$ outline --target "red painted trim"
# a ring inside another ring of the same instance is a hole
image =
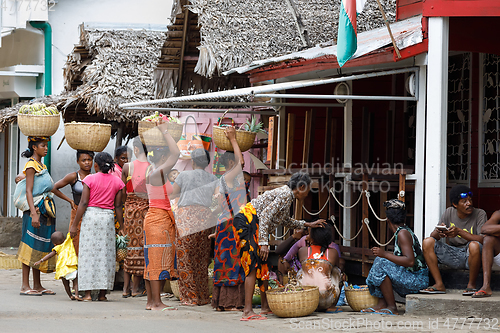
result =
[[[428,40],[426,39],[421,43],[419,43],[406,48],[402,50],[400,50],[401,58],[398,59],[395,50],[393,53],[393,60],[396,61],[400,61],[417,55],[428,51]]]
[[[397,3],[396,15],[396,19],[397,21],[405,19],[414,16],[422,14],[423,8],[423,0],[398,0]]]
[[[485,17],[500,16],[500,6],[498,0],[462,0],[458,1],[454,0],[426,0],[423,4],[423,15],[427,17],[466,17],[483,16]]]

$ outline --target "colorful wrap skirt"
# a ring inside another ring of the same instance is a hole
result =
[[[116,249],[113,210],[96,207],[88,207],[82,218],[79,245],[78,270],[78,282],[79,290],[112,290],[114,285],[116,262]]]
[[[256,277],[260,288],[264,293],[263,281],[269,280],[269,273],[267,261],[263,261],[260,257],[260,246],[258,245],[259,231],[259,220],[255,209],[250,202],[245,205],[246,206],[241,207],[240,212],[235,216],[233,224],[236,230],[236,240],[241,260],[241,264],[245,272],[245,276],[248,276],[255,268],[256,272]]]
[[[186,235],[178,238],[177,249],[180,300],[185,303],[199,305],[204,305],[210,303],[208,280],[208,269],[210,253],[210,241],[208,237],[210,230],[206,230],[198,231],[193,233],[194,230],[199,230],[200,225],[206,225],[211,217],[212,213],[210,209],[206,207],[197,205],[193,206],[178,207],[176,211],[176,223],[179,229],[179,234]]]
[[[142,198],[132,193],[127,194],[127,199],[125,203],[124,224],[123,233],[128,236],[130,240],[127,247],[127,255],[124,261],[124,269],[127,273],[140,276],[144,275],[144,260],[143,223],[148,211],[149,206],[149,202],[147,198]]]
[[[415,272],[410,271],[404,267],[396,264],[388,259],[376,257],[372,267],[366,280],[371,295],[379,298],[383,298],[380,286],[386,277],[389,277],[394,291],[403,297],[409,294],[417,293],[422,289],[427,288],[429,284],[428,267]]]
[[[40,260],[49,253],[52,252],[54,245],[51,240],[52,233],[55,232],[55,219],[41,215],[39,219],[40,223],[40,227],[35,229],[32,225],[32,221],[29,209],[23,213],[22,232],[21,242],[18,249],[17,257],[19,261],[26,265],[37,269],[45,273],[49,273],[54,271],[56,267],[56,258],[55,256],[46,261],[42,262],[39,266],[35,266],[34,263]]]
[[[159,208],[150,207],[145,217],[143,226],[144,232],[144,279],[156,281],[159,280],[174,280],[178,277],[176,260],[176,229],[174,217],[172,211]]]

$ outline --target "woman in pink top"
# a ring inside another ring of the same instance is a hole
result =
[[[178,277],[175,263],[176,245],[176,230],[174,217],[170,206],[169,195],[172,191],[172,186],[168,180],[167,175],[176,163],[180,152],[176,143],[167,131],[166,123],[157,127],[162,131],[168,147],[149,147],[153,155],[150,159],[154,166],[153,170],[149,174],[146,179],[146,184],[149,201],[149,208],[143,224],[144,232],[144,277],[147,294],[146,310],[176,310],[172,307],[169,307],[162,302],[160,296],[165,280],[174,280]]]
[[[106,292],[113,289],[115,270],[116,253],[115,244],[114,209],[121,227],[123,224],[122,189],[125,185],[120,178],[116,177],[110,173],[114,168],[113,158],[108,153],[102,152],[95,156],[94,168],[97,174],[87,176],[83,181],[84,187],[76,215],[70,226],[70,233],[73,238],[77,231],[77,222],[82,218],[80,234],[78,269],[79,289],[85,291],[84,300],[91,301],[91,290],[100,290],[98,301],[106,301]]]

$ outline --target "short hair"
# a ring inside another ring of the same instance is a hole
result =
[[[461,198],[460,194],[462,193],[466,193],[471,192],[471,189],[468,187],[464,185],[456,185],[450,190],[449,197],[451,203],[457,205]]]
[[[151,154],[149,154],[149,158],[152,163],[156,164],[160,161],[162,157],[165,157],[169,155],[170,154],[170,150],[169,147],[163,146],[156,146],[154,147],[150,147]]]
[[[89,155],[93,160],[94,158],[94,154],[95,156],[94,152],[90,151],[82,150],[77,150],[76,154],[76,158],[78,162],[82,154],[83,155]]]
[[[293,174],[288,182],[288,185],[292,191],[300,187],[305,185],[307,188],[311,183],[312,181],[308,173],[302,172],[298,172],[294,174]]]
[[[402,225],[405,223],[406,219],[406,209],[389,208],[387,209],[386,210],[386,216],[388,220],[392,223],[398,225]]]
[[[122,154],[126,152],[131,155],[132,154],[132,150],[127,146],[121,146],[117,148],[116,148],[114,157],[117,158],[122,155]]]
[[[56,232],[52,233],[51,238],[52,243],[56,243],[61,244],[64,242],[65,238],[63,233],[59,231],[54,231]]]
[[[196,166],[197,166],[204,169],[210,164],[210,153],[206,150],[202,148],[197,148],[199,149],[196,149],[191,152],[191,156],[192,160]]]

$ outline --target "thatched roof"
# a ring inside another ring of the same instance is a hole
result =
[[[338,20],[340,1],[324,0],[225,0],[221,1],[189,0],[189,6],[190,11],[197,14],[201,37],[200,53],[196,72],[207,77],[250,63],[255,60],[270,58],[312,47],[320,43],[335,41],[337,37]],[[363,11],[358,17],[358,33],[382,26],[384,22],[376,1],[368,1]],[[396,0],[381,0],[383,6],[389,21],[394,23],[396,15]]]
[[[141,112],[119,109],[117,105],[124,103],[145,100],[154,98],[154,71],[157,65],[166,36],[165,31],[138,30],[126,29],[98,29],[82,24],[80,28],[81,32],[79,44],[74,47],[73,52],[69,55],[64,71],[65,91],[59,95],[39,97],[33,101],[57,106],[60,111],[64,113],[65,121],[135,122],[151,111]],[[27,102],[23,102],[11,107],[0,110],[0,132],[7,124],[16,120],[18,109]]]
[[[69,55],[64,71],[65,85],[66,90],[76,89],[72,97],[64,107],[67,107],[72,104],[83,103],[89,115],[100,115],[106,120],[122,122],[127,121],[137,121],[146,114],[139,112],[119,109],[118,104],[144,100],[153,99],[154,83],[153,72],[157,65],[166,36],[166,32],[143,30],[111,30],[87,29],[81,28],[80,44],[75,46],[73,53]]]

